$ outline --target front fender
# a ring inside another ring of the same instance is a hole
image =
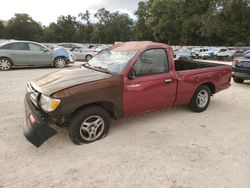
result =
[[[62,57],[69,58],[70,56],[69,52],[63,48],[55,48],[57,49],[53,50],[53,62],[55,58],[58,57]]]

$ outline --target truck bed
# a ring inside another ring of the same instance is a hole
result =
[[[175,70],[178,71],[182,71],[196,69],[210,68],[213,67],[224,66],[223,64],[211,63],[198,61],[184,60],[175,60]]]
[[[222,64],[203,62],[199,61],[185,60],[176,60],[175,63],[175,69],[177,73],[177,80],[178,80],[176,104],[185,104],[189,103],[190,100],[197,87],[203,84],[205,84],[209,86],[211,90],[212,94],[216,93],[220,91],[229,87],[230,85],[231,73],[232,69],[230,66]]]

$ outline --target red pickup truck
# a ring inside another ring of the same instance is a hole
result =
[[[53,128],[54,124],[60,127],[67,127],[71,140],[76,144],[89,143],[103,138],[109,132],[110,118],[116,119],[134,115],[141,113],[170,107],[175,105],[188,104],[191,110],[195,112],[201,112],[207,109],[210,101],[210,96],[230,86],[231,74],[231,67],[225,65],[183,60],[174,61],[172,48],[164,44],[151,42],[128,42],[115,45],[109,49],[103,51],[96,56],[90,61],[80,67],[71,68],[58,71],[33,80],[27,84],[27,91],[25,99],[26,122],[24,125],[24,136],[33,144],[38,147],[49,138],[57,133]]]

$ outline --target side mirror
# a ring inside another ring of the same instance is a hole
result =
[[[136,75],[136,71],[132,68],[129,72],[128,75],[128,79],[131,80],[135,79]]]
[[[43,52],[48,52],[49,50],[45,48],[44,47]]]

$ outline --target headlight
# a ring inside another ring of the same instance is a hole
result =
[[[40,100],[39,104],[42,109],[46,112],[51,112],[55,110],[59,105],[61,101],[60,99],[54,99],[49,97],[42,94],[40,98]]]

